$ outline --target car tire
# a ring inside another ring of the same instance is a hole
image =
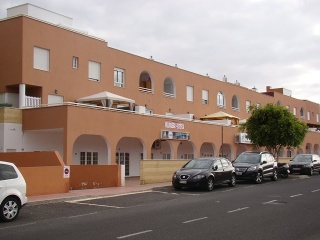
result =
[[[7,222],[12,221],[18,217],[20,210],[20,201],[13,197],[7,197],[2,203],[0,208],[1,210],[0,215],[0,219],[3,221]]]
[[[257,173],[255,177],[254,181],[256,184],[260,184],[263,180],[263,176],[261,171],[257,172]]]
[[[274,169],[273,172],[273,174],[271,178],[272,181],[277,181],[278,178],[277,169]]]
[[[207,186],[206,187],[208,191],[212,191],[214,187],[214,179],[211,177],[209,177],[207,181]]]
[[[228,184],[229,187],[235,187],[236,183],[236,177],[233,173],[229,183]]]
[[[310,168],[308,175],[311,176],[313,175],[313,168]]]

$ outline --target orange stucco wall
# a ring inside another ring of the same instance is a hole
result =
[[[27,185],[27,196],[43,195],[48,194],[64,193],[69,191],[69,178],[64,178],[64,164],[62,160],[57,152],[9,152],[7,153],[0,153],[0,159],[3,161],[11,162],[15,164],[19,169],[24,177]]]
[[[74,190],[87,189],[99,188],[114,187],[120,187],[121,183],[120,179],[121,169],[119,165],[71,165],[70,168],[70,189]]]

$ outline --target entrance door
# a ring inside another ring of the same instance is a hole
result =
[[[117,152],[116,155],[116,164],[121,165],[125,165],[125,176],[129,176],[130,175],[129,168],[129,155],[130,157],[129,153]]]

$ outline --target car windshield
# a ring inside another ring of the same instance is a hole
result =
[[[295,162],[312,162],[312,156],[310,155],[297,155],[297,157],[296,155],[292,161]]]
[[[239,155],[235,161],[237,163],[259,163],[260,161],[260,154],[242,154],[240,155]]]
[[[212,163],[212,160],[202,160],[192,159],[194,160],[190,160],[183,168],[188,169],[206,169],[210,167]]]

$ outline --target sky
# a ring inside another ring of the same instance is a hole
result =
[[[179,68],[202,75],[207,75],[218,80],[222,80],[225,74],[229,83],[239,82],[241,86],[251,88],[255,87],[259,93],[266,91],[266,85],[275,88],[284,88],[290,90],[293,98],[308,100],[320,104],[320,0],[89,0],[0,0],[0,19],[6,17],[6,9],[18,5],[29,3],[72,18],[73,22],[72,27],[85,31],[90,35],[104,39],[110,47],[143,57],[148,58],[152,57],[155,61],[174,66],[176,63]]]

